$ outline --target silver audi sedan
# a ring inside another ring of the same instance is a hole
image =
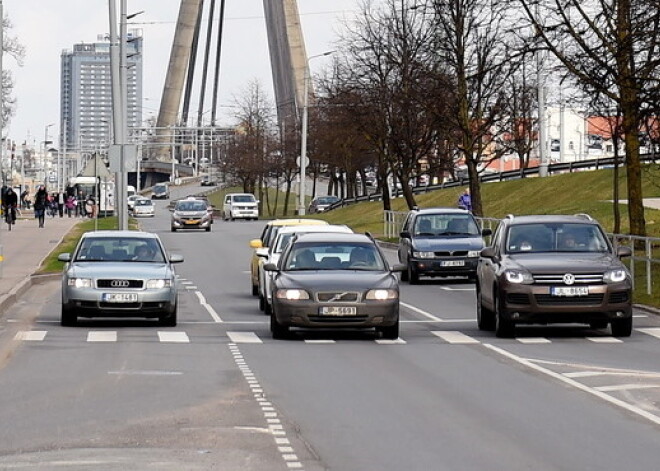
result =
[[[135,231],[97,231],[84,233],[73,253],[63,253],[58,256],[59,260],[65,262],[62,284],[62,301],[61,324],[65,326],[76,325],[78,317],[135,317],[158,318],[162,326],[175,326],[177,322],[177,283],[173,264],[183,262],[183,256],[174,254],[168,256],[157,234]]]

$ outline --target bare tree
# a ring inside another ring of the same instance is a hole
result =
[[[526,15],[541,46],[549,50],[565,68],[565,74],[575,78],[583,88],[609,97],[621,111],[622,119],[621,125],[625,147],[630,232],[641,236],[646,233],[644,213],[641,174],[639,133],[651,100],[650,91],[658,88],[660,57],[660,11],[657,0],[518,0]]]

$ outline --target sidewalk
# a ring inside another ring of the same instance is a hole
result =
[[[32,285],[31,275],[39,268],[44,258],[55,248],[74,225],[83,219],[78,218],[58,217],[53,218],[47,217],[44,228],[39,228],[37,220],[32,217],[28,218],[28,213],[24,212],[25,219],[18,219],[10,232],[9,232],[5,223],[0,224],[0,254],[3,258],[0,262],[0,315],[22,294]]]

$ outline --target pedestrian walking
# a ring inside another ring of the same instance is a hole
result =
[[[458,207],[465,210],[472,211],[472,207],[470,191],[469,188],[466,188],[461,196],[459,197],[458,202]]]
[[[45,215],[46,210],[49,203],[48,200],[48,193],[43,185],[39,187],[39,188],[35,195],[34,200],[34,208],[35,218],[37,218],[39,222],[39,227],[42,228],[44,227]]]
[[[69,218],[73,215],[75,209],[76,201],[73,195],[68,195],[66,199],[65,206],[67,214]]]
[[[64,214],[64,210],[66,201],[66,194],[62,191],[61,191],[57,193],[57,207],[58,213],[60,218],[62,218]]]

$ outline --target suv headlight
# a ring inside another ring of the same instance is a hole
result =
[[[398,293],[396,290],[388,289],[375,289],[367,292],[366,297],[367,300],[373,300],[382,301],[392,299],[398,299]]]
[[[413,257],[418,258],[427,259],[436,257],[434,252],[423,251],[425,252],[413,252]]]
[[[468,251],[468,252],[467,256],[470,258],[475,258],[480,256],[480,251],[478,250],[476,251]]]
[[[628,275],[627,271],[624,269],[615,269],[605,272],[603,279],[605,283],[616,283],[624,281]]]
[[[91,288],[92,286],[92,279],[84,278],[69,278],[68,281],[68,286],[72,287],[81,288]]]
[[[293,289],[278,289],[275,296],[279,299],[285,299],[290,301],[305,300],[310,299],[309,294],[305,290]]]
[[[533,279],[532,274],[524,270],[506,270],[504,274],[507,281],[511,283],[518,284],[533,284]]]
[[[146,287],[146,289],[162,289],[167,287],[171,287],[172,283],[171,280],[167,279],[150,279],[152,280],[147,280]]]

